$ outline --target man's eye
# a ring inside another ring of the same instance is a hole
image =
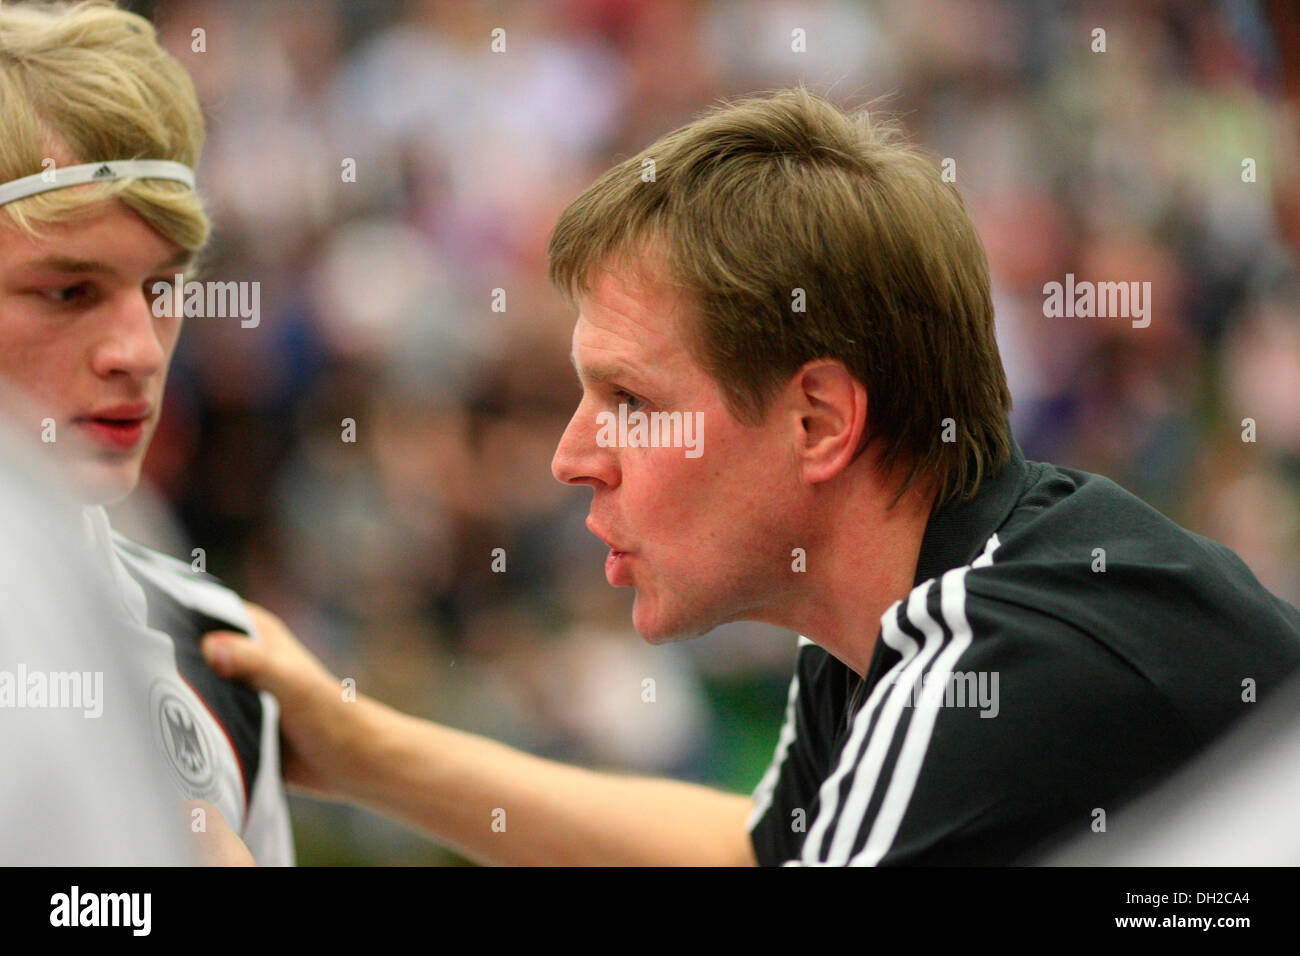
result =
[[[618,390],[613,394],[618,404],[623,404],[627,405],[629,411],[635,411],[643,404],[642,400],[638,397],[622,390]]]
[[[48,290],[44,294],[47,298],[58,304],[73,304],[84,301],[90,298],[93,289],[90,283],[83,282],[77,284]]]
[[[92,281],[84,281],[74,284],[52,288],[42,292],[43,296],[54,305],[82,308],[94,306],[102,297],[102,291],[99,285]]]

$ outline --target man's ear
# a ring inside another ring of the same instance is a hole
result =
[[[838,360],[816,359],[803,365],[790,380],[790,396],[800,423],[796,455],[800,461],[802,479],[811,484],[829,480],[844,470],[855,459],[866,425],[868,408],[866,387]]]

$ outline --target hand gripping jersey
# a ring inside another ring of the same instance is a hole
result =
[[[773,763],[756,790],[749,828],[761,865],[1007,864],[1032,858],[1059,840],[1092,832],[1104,840],[1104,816],[1181,765],[1271,695],[1300,667],[1300,611],[1268,592],[1231,550],[1181,528],[1104,477],[1025,460],[1015,443],[1009,464],[982,484],[974,499],[935,510],[924,533],[914,589],[885,612],[867,674],[861,678],[826,652],[801,637],[786,715]]]
[[[200,639],[206,632],[221,629],[253,634],[252,623],[238,595],[207,574],[128,540],[112,530],[102,507],[84,511],[95,552],[110,566],[122,602],[112,635],[128,643],[128,658],[149,689],[143,700],[158,760],[163,762],[180,799],[204,799],[218,807],[229,826],[240,835],[259,865],[293,865],[294,853],[288,810],[279,767],[278,704],[270,695],[218,676],[208,667],[200,652]]]

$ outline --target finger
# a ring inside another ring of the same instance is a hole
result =
[[[274,650],[284,646],[289,634],[287,627],[279,617],[261,606],[252,602],[244,601],[246,610],[254,627],[254,632],[261,638],[261,642]]]
[[[282,705],[289,706],[311,692],[320,683],[332,683],[332,679],[319,662],[297,643],[277,617],[259,609],[261,615],[253,613],[254,623],[260,640],[255,640],[246,635],[227,631],[212,631],[203,637],[200,650],[213,670],[222,676],[242,681],[256,689],[269,692],[278,698]]]
[[[285,624],[277,615],[252,602],[244,602],[254,628],[254,632],[273,660],[292,660],[299,664],[307,664],[313,669],[324,671],[323,665],[294,637]]]
[[[267,666],[267,652],[265,647],[244,635],[227,631],[213,631],[203,637],[200,648],[210,667],[221,676],[244,681],[258,689],[274,692],[274,676]]]

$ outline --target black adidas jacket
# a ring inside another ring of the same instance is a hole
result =
[[[1005,864],[1023,860],[1060,840],[1095,829],[1119,805],[1179,767],[1300,669],[1300,611],[1268,592],[1231,550],[1178,526],[1104,477],[1027,460],[1014,445],[1011,460],[968,501],[936,510],[925,531],[913,592],[882,615],[882,627],[865,679],[802,637],[785,720],[773,762],[755,793],[749,831],[761,865]]]

